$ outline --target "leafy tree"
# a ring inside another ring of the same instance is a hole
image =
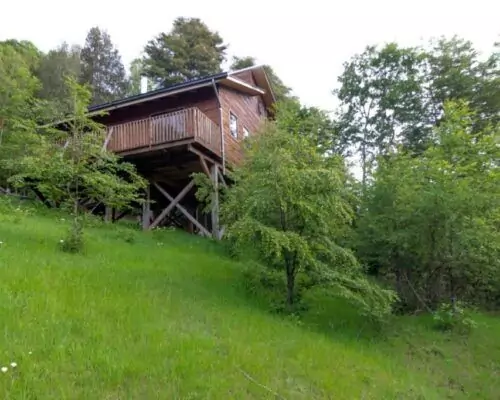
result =
[[[362,180],[365,187],[378,155],[390,153],[399,143],[416,154],[421,153],[434,139],[432,127],[442,122],[444,105],[448,100],[463,100],[468,102],[476,117],[474,131],[483,131],[482,126],[498,122],[500,69],[499,56],[495,53],[483,62],[470,42],[454,37],[449,39],[432,40],[426,48],[404,48],[392,43],[381,48],[370,46],[361,54],[354,56],[344,67],[344,71],[339,78],[340,88],[335,91],[341,105],[338,118],[342,144],[345,148],[355,152],[361,162]]]
[[[329,287],[337,294],[362,304],[365,311],[380,315],[390,310],[391,293],[379,289],[365,280],[360,266],[351,252],[339,244],[348,230],[353,214],[349,201],[350,194],[346,186],[346,170],[341,158],[337,156],[325,157],[319,152],[311,136],[294,130],[293,125],[269,123],[261,134],[249,139],[243,163],[231,173],[233,184],[225,193],[221,209],[221,220],[225,225],[228,238],[240,249],[250,246],[258,251],[263,261],[272,269],[283,271],[286,282],[286,303],[289,309],[294,307],[297,300],[297,277],[306,276],[311,282]]]
[[[296,101],[287,101],[281,103],[276,112],[276,123],[279,129],[290,132],[294,132],[300,135],[305,136],[313,143],[315,143],[317,149],[321,154],[336,153],[340,154],[341,152],[337,125],[330,117],[327,113],[315,107],[307,107],[302,105]]]
[[[153,82],[156,87],[163,87],[216,73],[221,71],[221,64],[225,59],[225,52],[227,47],[218,33],[210,30],[207,25],[197,18],[189,18],[179,17],[174,21],[172,30],[168,34],[163,32],[153,39],[149,41],[145,47],[144,70],[146,74]]]
[[[99,104],[111,101],[124,96],[126,92],[128,84],[126,78],[125,69],[121,60],[121,56],[113,44],[109,35],[106,31],[102,31],[97,27],[92,27],[88,33],[85,44],[81,51],[81,71],[80,82],[89,85],[92,90],[92,96],[91,105]]]
[[[408,133],[415,135],[414,131],[425,129],[426,125],[419,121],[423,106],[422,101],[423,79],[421,68],[421,56],[413,49],[403,49],[392,43],[379,50],[373,45],[344,65],[344,73],[338,78],[341,86],[335,93],[340,100],[339,127],[342,148],[355,151],[359,155],[362,172],[362,182],[365,187],[376,156],[390,151],[398,142],[398,136]]]
[[[73,100],[73,110],[66,124],[58,129],[45,128],[41,130],[38,143],[32,152],[18,161],[17,172],[10,180],[17,186],[22,187],[34,184],[37,190],[53,202],[69,206],[73,216],[73,226],[64,245],[64,249],[70,251],[80,251],[82,244],[82,220],[80,214],[80,201],[84,198],[113,207],[128,207],[132,201],[139,201],[139,190],[144,187],[144,180],[137,174],[133,165],[119,160],[117,156],[104,150],[105,130],[98,124],[88,117],[87,112],[90,93],[86,88],[77,84],[73,77],[66,78]]]
[[[25,147],[29,142],[35,126],[35,121],[38,115],[39,107],[35,98],[35,94],[39,87],[39,82],[32,72],[32,59],[11,44],[5,42],[0,44],[0,182],[4,185],[10,173],[9,164],[25,151]]]
[[[23,40],[24,41],[20,41],[15,39],[9,39],[4,41],[0,41],[0,46],[8,46],[16,51],[22,58],[28,67],[32,74],[36,73],[40,60],[42,56],[42,53],[32,42]]]
[[[291,95],[292,89],[284,84],[282,80],[278,76],[272,68],[272,67],[268,65],[263,65],[269,80],[275,96],[278,101],[281,101],[287,99],[296,99]],[[233,61],[230,67],[231,70],[237,70],[247,68],[256,65],[256,61],[254,57],[246,56],[248,57],[233,57]]]
[[[62,43],[58,48],[51,50],[45,55],[42,56],[38,70],[37,75],[43,85],[38,94],[39,97],[48,101],[52,107],[52,114],[55,119],[62,118],[71,111],[73,99],[70,96],[70,91],[66,82],[66,77],[70,76],[77,78],[80,76],[81,68],[80,54],[81,50],[79,46],[70,46],[66,43]]]
[[[499,295],[498,277],[500,273],[500,238],[498,222],[500,218],[500,150],[498,143],[500,136],[500,125],[490,126],[482,132],[474,132],[476,117],[462,102],[446,104],[442,122],[434,131],[436,143],[427,148],[419,157],[414,157],[410,152],[400,151],[380,160],[374,183],[367,192],[367,197],[358,222],[358,251],[361,258],[378,270],[382,276],[394,283],[405,308],[412,310],[419,309],[433,309],[443,302],[452,302],[458,299],[485,304]]]
[[[137,58],[132,61],[130,66],[129,83],[129,90],[128,95],[133,95],[140,94],[141,90],[141,79],[144,75],[144,64],[142,59]],[[148,90],[150,89],[148,86]]]

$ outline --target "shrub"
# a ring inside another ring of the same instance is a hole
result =
[[[60,247],[62,251],[70,253],[80,253],[83,251],[84,245],[83,229],[83,225],[79,219],[75,219],[72,224],[68,232],[67,233],[66,238],[60,241]]]
[[[477,324],[473,319],[471,315],[471,311],[466,304],[460,301],[457,301],[449,303],[442,303],[434,313],[433,318],[436,328],[443,331],[457,331],[465,334],[475,328]]]

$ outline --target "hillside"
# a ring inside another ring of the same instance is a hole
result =
[[[318,294],[310,298],[310,309],[300,321],[269,313],[263,302],[246,294],[242,274],[244,265],[228,258],[219,246],[206,240],[171,231],[142,233],[129,228],[96,224],[87,230],[88,245],[85,255],[71,255],[60,252],[57,245],[69,223],[59,215],[35,215],[4,209],[0,215],[0,317],[2,328],[0,339],[0,366],[8,366],[8,371],[0,374],[0,398],[5,399],[416,399],[464,398],[495,399],[500,391],[500,322],[498,318],[477,315],[479,327],[469,338],[435,332],[428,317],[398,317],[385,337],[377,335],[343,304],[327,301]]]

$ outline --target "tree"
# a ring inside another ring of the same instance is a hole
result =
[[[124,96],[127,89],[127,82],[125,74],[125,70],[119,52],[114,46],[109,35],[106,31],[102,31],[97,27],[93,27],[89,31],[83,48],[81,52],[81,71],[80,82],[89,85],[92,90],[92,96],[91,105],[99,104],[111,101]]]
[[[139,201],[140,189],[144,188],[145,182],[137,173],[133,165],[122,161],[115,154],[102,150],[105,139],[105,130],[87,115],[87,111],[90,94],[87,88],[78,85],[74,79],[67,77],[68,87],[73,99],[73,110],[64,126],[58,129],[44,128],[39,131],[39,140],[30,153],[18,161],[17,173],[9,180],[18,187],[33,186],[49,200],[69,207],[73,216],[73,226],[62,248],[69,251],[80,251],[83,245],[82,236],[83,225],[80,216],[80,201],[85,198],[97,203],[101,202],[109,207],[128,207],[131,202]]]
[[[137,58],[132,61],[130,66],[129,83],[129,90],[128,95],[136,95],[141,93],[141,79],[144,75],[144,68],[143,59]]]
[[[291,94],[292,89],[284,84],[282,80],[278,76],[272,68],[272,67],[268,65],[264,65],[264,68],[268,77],[272,89],[277,101],[281,101],[287,99],[292,99],[297,100]],[[230,68],[232,71],[247,68],[256,65],[256,61],[254,57],[247,56],[247,57],[234,57]]]
[[[365,280],[360,266],[351,252],[339,244],[349,227],[353,214],[349,201],[350,194],[345,184],[347,180],[346,170],[341,158],[337,156],[325,157],[320,153],[310,135],[302,134],[290,126],[290,131],[284,129],[282,124],[269,123],[261,134],[250,137],[242,165],[236,168],[231,175],[233,185],[225,192],[221,210],[221,220],[225,225],[228,238],[239,248],[250,246],[258,251],[262,260],[271,268],[283,271],[286,282],[286,304],[289,309],[293,308],[297,299],[297,277],[303,275],[316,283],[330,287],[336,293],[363,304],[367,310],[381,314],[390,310],[391,294],[375,287]]]
[[[401,47],[393,43],[381,48],[370,46],[361,54],[354,56],[345,66],[339,81],[341,85],[335,92],[341,105],[338,117],[342,144],[357,155],[361,162],[363,187],[367,183],[378,155],[390,153],[398,144],[402,144],[415,154],[419,154],[434,141],[433,127],[442,122],[444,105],[448,100],[463,100],[468,102],[476,117],[473,131],[483,131],[482,126],[498,122],[500,69],[499,57],[495,53],[483,62],[470,42],[454,37],[449,39],[432,40],[427,47]]]
[[[500,136],[500,125],[490,126],[482,132],[474,132],[476,115],[467,108],[464,102],[445,103],[443,121],[434,131],[436,142],[427,148],[418,158],[410,152],[401,150],[380,161],[374,183],[368,190],[358,223],[358,255],[397,288],[403,307],[408,310],[433,309],[443,302],[452,302],[459,299],[485,305],[500,294],[498,279],[500,272],[500,238],[498,222],[500,218],[500,150],[498,143]]]
[[[40,115],[40,107],[35,98],[35,94],[39,88],[39,82],[32,72],[34,52],[27,55],[8,42],[0,43],[0,179],[1,185],[5,183],[11,172],[12,161],[25,152],[27,146],[31,139],[37,119]]]
[[[349,62],[344,64],[344,72],[339,78],[340,88],[334,92],[340,101],[339,123],[341,144],[344,149],[353,151],[359,155],[362,173],[362,183],[365,187],[376,157],[393,149],[401,135],[410,134],[419,138],[426,135],[422,133],[418,134],[412,132],[426,130],[426,125],[419,120],[423,108],[422,101],[423,79],[421,67],[421,57],[416,50],[401,48],[394,43],[387,45],[380,50],[373,46],[367,47],[363,53],[355,56]]]
[[[221,71],[221,64],[225,59],[225,52],[227,47],[218,33],[210,30],[207,25],[197,18],[189,18],[179,17],[174,21],[172,30],[168,34],[163,32],[153,39],[149,41],[145,47],[144,68],[145,73],[153,82],[156,87],[163,87],[213,74]]]
[[[330,117],[327,113],[315,107],[307,107],[302,105],[297,101],[282,101],[276,112],[276,122],[278,129],[308,137],[311,143],[315,144],[317,151],[321,154],[330,154],[334,153],[341,154],[339,138],[338,126]]]
[[[80,76],[81,69],[80,54],[81,50],[79,46],[70,46],[64,42],[57,48],[49,51],[47,54],[42,56],[38,70],[37,75],[42,84],[41,89],[38,94],[39,97],[50,102],[54,119],[64,118],[72,109],[72,101],[67,83],[65,78],[70,76],[76,78]]]

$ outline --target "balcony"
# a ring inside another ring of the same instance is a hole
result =
[[[217,155],[221,155],[221,140],[220,127],[196,107],[192,107],[143,119],[108,126],[108,138],[107,149],[123,155],[150,151],[156,149],[164,148],[191,142],[198,142]]]

